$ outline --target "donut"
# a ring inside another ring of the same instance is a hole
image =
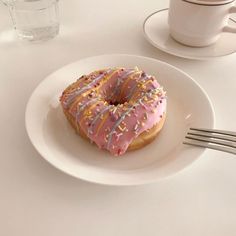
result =
[[[96,144],[101,149],[108,150],[112,155],[117,156],[123,155],[127,151],[139,149],[145,146],[153,141],[162,128],[164,124],[166,116],[166,108],[167,102],[166,93],[160,85],[155,77],[148,74],[136,67],[134,69],[118,68],[110,68],[95,71],[87,75],[83,75],[76,81],[67,87],[61,94],[60,101],[63,111],[66,117],[78,134]]]

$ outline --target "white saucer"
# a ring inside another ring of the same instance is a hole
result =
[[[43,81],[39,85],[33,93],[29,101],[27,106],[25,119],[27,132],[32,143],[37,150],[46,160],[59,169],[72,176],[93,182],[111,185],[135,185],[153,182],[176,173],[192,163],[204,152],[203,148],[192,147],[182,144],[185,135],[189,127],[204,127],[213,128],[214,118],[214,114],[213,109],[208,97],[201,87],[189,76],[180,70],[166,63],[150,58],[128,55],[105,55],[85,59],[78,61],[60,69],[49,76]],[[163,129],[156,139],[151,144],[139,150],[131,152],[127,152],[124,156],[118,158],[111,156],[108,152],[100,150],[94,145],[78,136],[70,125],[63,113],[59,102],[59,98],[63,90],[71,83],[81,76],[99,68],[112,67],[118,67],[123,66],[128,68],[132,68],[136,66],[150,74],[156,76],[167,92],[168,100],[167,118]]]
[[[169,33],[168,20],[168,9],[163,9],[153,13],[146,18],[143,24],[143,30],[145,37],[152,45],[161,50],[170,54],[184,58],[201,60],[214,58],[216,57],[225,56],[236,52],[236,34],[230,33],[223,33],[218,41],[214,45],[206,47],[201,48],[191,47],[186,46],[179,43],[172,38]],[[230,24],[236,26],[236,22],[230,18]]]

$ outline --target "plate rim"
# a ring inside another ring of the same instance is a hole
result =
[[[176,53],[171,50],[166,49],[162,47],[149,37],[147,32],[146,31],[146,24],[149,19],[153,16],[161,12],[166,11],[170,8],[163,8],[154,12],[153,12],[146,17],[143,22],[142,26],[142,30],[144,38],[153,46],[158,49],[164,52],[177,57],[194,60],[202,61],[215,59],[220,58],[222,58],[233,54],[236,53],[236,50],[233,50],[235,51],[223,55],[213,56],[191,56],[185,55],[181,53]],[[228,19],[230,20],[236,24],[236,21],[231,18]],[[181,44],[180,44],[182,46],[186,46]],[[177,40],[176,43],[178,43]],[[191,48],[190,46],[189,48]]]
[[[166,178],[168,178],[177,174],[190,166],[206,152],[205,148],[201,154],[194,160],[189,164],[185,166],[176,172],[164,177],[157,179],[154,178],[142,181],[132,182],[126,182],[128,183],[122,182],[123,183],[117,182],[114,183],[97,181],[93,179],[88,179],[82,176],[82,177],[70,172],[70,171],[65,168],[63,168],[59,165],[56,164],[48,158],[46,156],[44,152],[40,150],[40,149],[36,144],[32,138],[28,122],[27,122],[29,115],[29,111],[32,100],[39,87],[51,80],[51,76],[68,67],[79,62],[89,60],[93,60],[97,58],[105,57],[109,58],[110,57],[124,57],[137,58],[151,61],[160,63],[165,65],[185,75],[192,82],[199,88],[206,98],[212,113],[212,129],[215,125],[215,112],[214,107],[211,100],[209,96],[206,92],[197,81],[192,78],[189,74],[182,70],[166,62],[150,57],[132,54],[101,54],[103,55],[98,55],[90,57],[85,57],[67,64],[63,66],[49,74],[40,82],[37,85],[33,90],[28,100],[25,111],[25,128],[29,139],[31,143],[40,156],[54,167],[64,173],[75,178],[91,183],[104,185],[109,186],[135,186],[153,183],[157,182]]]

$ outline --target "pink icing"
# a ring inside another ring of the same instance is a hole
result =
[[[91,141],[96,143],[99,148],[108,150],[112,155],[121,155],[125,153],[130,143],[144,131],[150,129],[159,122],[166,111],[166,98],[165,93],[155,78],[137,69],[110,69],[100,72],[95,72],[86,77],[82,77],[77,84],[78,89],[73,90],[68,94],[63,94],[61,98],[61,102],[64,109],[68,109],[71,115],[75,117],[82,130],[87,134]],[[98,90],[96,92],[96,86],[100,86]],[[107,100],[108,103],[103,102]],[[115,103],[119,103],[117,106]]]

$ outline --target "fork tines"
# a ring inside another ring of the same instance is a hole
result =
[[[185,139],[183,143],[185,144],[213,149],[230,153],[235,154],[236,154],[236,132],[220,130],[210,129],[190,128],[190,130],[185,137]]]

